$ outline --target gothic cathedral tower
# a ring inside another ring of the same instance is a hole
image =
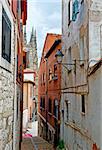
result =
[[[30,68],[32,70],[37,71],[38,69],[38,62],[37,49],[36,35],[36,30],[34,31],[33,27],[32,30],[29,44],[27,45],[28,49],[28,53],[27,51],[28,55],[29,63],[28,64],[28,68]]]
[[[35,31],[33,27],[32,30],[29,43],[27,45],[26,34],[26,28],[25,26],[24,33],[24,46],[26,53],[26,69],[30,70],[30,71],[34,72],[34,83],[35,81],[34,90],[34,99],[36,104],[37,104],[38,96],[38,61],[37,48],[36,33],[36,29]],[[33,112],[34,117],[35,116],[34,118],[35,118],[36,118],[37,112],[37,105]],[[35,120],[37,119],[35,119],[33,119]]]

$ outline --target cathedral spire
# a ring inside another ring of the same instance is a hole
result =
[[[36,29],[35,31],[33,26],[32,29],[30,40],[30,43],[32,47],[36,50],[37,50],[36,35]]]
[[[33,26],[32,28],[31,35],[29,44],[30,48],[29,53],[30,53],[32,57],[32,62],[30,58],[30,63],[32,63],[32,68],[37,69],[38,69],[38,59],[37,50],[37,46],[36,33],[36,29],[35,31]]]
[[[30,39],[30,43],[34,42],[34,27],[32,27],[31,35]]]

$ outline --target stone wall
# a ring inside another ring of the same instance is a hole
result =
[[[10,11],[6,2],[7,1],[0,1],[0,47],[2,47],[1,45],[2,41],[2,11],[2,7],[4,8],[11,22],[12,29],[11,34],[11,63],[8,63],[5,58],[4,60],[2,57],[1,54],[2,49],[0,48],[0,150],[12,150],[13,134],[13,116],[14,98],[14,25],[11,12]]]
[[[19,145],[20,147],[19,143],[20,145],[20,132],[21,120],[21,116],[20,103],[22,100],[22,90],[20,85],[18,84],[14,85],[16,86],[15,93],[14,108],[14,116],[13,131],[13,150],[19,150]]]
[[[13,108],[14,94],[13,96],[14,92],[13,86],[14,88],[13,78],[12,74],[8,72],[3,69],[0,68],[0,80],[1,84],[0,89],[0,150],[4,150],[3,149],[7,150],[12,149],[12,144],[13,128],[12,130],[13,124]]]

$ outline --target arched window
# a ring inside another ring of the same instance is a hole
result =
[[[43,97],[42,102],[42,108],[46,109],[45,108],[45,97]]]
[[[41,97],[40,100],[40,108],[44,108],[45,110],[45,97]]]
[[[52,101],[49,97],[49,112],[52,113]]]
[[[42,97],[40,97],[40,108],[42,108]]]
[[[53,109],[54,107],[53,112],[54,116],[58,119],[58,100],[56,98],[54,101],[54,105]]]

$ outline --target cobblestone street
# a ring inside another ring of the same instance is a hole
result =
[[[21,150],[34,150],[34,147],[32,143],[31,138],[23,138],[23,140],[21,146]]]
[[[52,145],[50,144],[46,141],[40,137],[36,136],[38,137],[27,138],[23,138],[22,145],[21,146],[21,150],[54,150]]]

